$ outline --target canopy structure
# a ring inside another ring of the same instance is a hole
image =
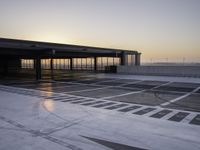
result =
[[[81,66],[87,65],[88,61],[90,61],[90,67],[93,71],[97,71],[100,65],[106,66],[111,64],[115,65],[114,61],[118,62],[117,65],[140,65],[140,55],[142,54],[134,50],[126,50],[106,48],[95,47],[75,45],[63,44],[44,42],[30,41],[24,40],[10,39],[0,38],[0,70],[1,74],[5,76],[11,71],[19,71],[22,67],[22,60],[33,60],[33,68],[35,71],[37,79],[41,79],[42,61],[40,60],[49,60],[50,65],[49,69],[54,69],[55,64],[53,60],[58,59],[69,60],[68,67],[69,70],[78,70],[77,67],[81,62]],[[110,63],[112,59],[114,63]],[[102,61],[107,61],[107,65],[105,62]],[[106,58],[108,60],[102,60]]]

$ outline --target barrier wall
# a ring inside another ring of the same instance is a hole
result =
[[[200,77],[200,66],[118,66],[117,69],[117,73],[129,74],[140,75],[147,75],[164,76],[170,76],[193,77]]]

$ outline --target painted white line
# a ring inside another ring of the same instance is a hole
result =
[[[147,90],[140,90],[142,91],[138,91],[130,92],[118,95],[113,96],[103,97],[100,99],[109,99],[118,97],[127,96],[128,95],[140,93],[145,91]]]
[[[101,98],[104,99],[109,99],[117,97],[127,96],[128,95],[140,93],[146,91],[147,91],[147,89],[143,89],[145,90],[138,91],[130,92],[123,94],[113,96],[103,97]],[[162,84],[148,90],[150,90],[151,90],[158,87],[166,85],[172,83],[170,82]]]
[[[91,107],[95,106],[96,105],[104,104],[107,103],[108,101],[104,101],[102,100],[103,101],[95,104],[95,103],[91,105],[85,105]],[[85,102],[85,103],[82,103],[82,105],[86,104],[86,103],[90,103],[90,102]],[[94,101],[94,102],[96,102]],[[101,100],[100,100],[101,101]],[[92,103],[92,102],[91,103]]]
[[[54,89],[58,89],[68,87],[79,86],[76,84],[72,85],[68,85],[55,87],[51,86],[47,87],[43,87],[39,88],[41,87],[35,89],[41,90],[45,90],[43,91],[50,89],[51,89],[51,87]]]
[[[97,84],[98,86],[99,83],[110,82],[118,80],[121,80],[116,78],[114,79],[107,80],[103,81],[99,81],[91,84],[96,85]]]
[[[137,81],[126,83],[119,85],[119,87],[128,85],[133,84],[139,83],[144,81],[146,80],[139,80],[141,81]]]
[[[113,110],[117,111],[123,109],[127,107],[130,107],[132,105],[129,105],[120,107],[116,108],[111,110]],[[125,103],[118,103],[115,105],[123,104]],[[109,107],[109,106],[108,105],[108,107]]]
[[[93,91],[101,89],[106,89],[111,87],[109,86],[105,86],[107,87],[95,88],[91,89],[79,90],[72,91],[68,92],[63,92],[66,93],[71,93],[80,92]]]
[[[199,87],[195,89],[191,92],[179,97],[169,101],[170,102],[166,102],[162,104],[161,105],[161,106],[165,106],[178,101],[186,97],[187,97],[196,92],[200,89],[200,87]]]
[[[167,120],[179,112],[181,111],[179,110],[176,110],[172,111],[172,112],[168,114],[163,117],[162,118],[162,119]]]
[[[154,89],[164,86],[168,85],[174,82],[168,82],[163,84],[162,84],[152,88],[151,90]]]
[[[143,116],[147,116],[150,117],[150,116],[159,112],[163,110],[164,109],[159,108],[161,109],[156,108],[156,109],[150,112],[143,115]],[[154,108],[156,107],[149,106],[149,107]]]
[[[71,82],[58,81],[54,81],[56,84],[56,82],[59,83],[69,83],[77,85],[88,85],[86,86],[91,85],[95,86],[100,87],[98,86],[102,87],[102,85],[98,85],[92,84],[81,83],[70,81]]]
[[[82,100],[83,100],[83,99],[75,97],[72,97],[70,98],[58,100],[62,102],[67,102],[73,100],[78,100],[76,101]]]
[[[87,85],[88,87],[88,85],[100,87],[99,86],[101,87],[104,86],[108,87],[108,86],[104,85],[100,85],[95,83],[108,82],[113,80],[107,80],[105,81],[101,81],[94,83],[89,84],[85,83],[81,83],[75,82],[72,81],[72,82],[56,81],[53,82],[64,83],[70,83],[80,85]],[[128,87],[124,87],[122,86],[130,84],[139,83],[144,81],[146,80],[139,80],[141,81],[136,81],[128,83],[126,83],[119,85],[111,86],[109,85],[109,87],[113,87],[118,87],[126,89],[133,89]],[[114,81],[117,80],[122,80],[120,79],[113,79]]]
[[[198,114],[200,113],[190,113],[189,115],[184,118],[181,122],[184,123],[188,123]]]
[[[95,98],[80,96],[78,96],[70,94],[59,93],[42,91],[33,89],[18,88],[9,86],[1,85],[0,84],[0,89],[3,89],[1,90],[7,92],[11,93],[13,92],[12,90],[32,92],[37,92],[44,95],[45,96],[56,96],[54,97],[61,96],[66,96],[79,98],[92,99],[97,101],[112,102],[109,100],[105,100],[101,98]],[[194,114],[198,114],[200,113],[196,113],[192,111],[179,110],[175,109],[165,108],[166,109],[173,111],[172,112],[161,118],[167,118],[167,119],[174,115],[175,114],[181,111],[182,112],[186,112]],[[140,109],[148,107],[152,107],[160,109],[164,109],[162,107],[158,106],[150,106],[148,105],[136,104],[123,102],[113,101],[119,104],[124,104],[122,103],[130,104],[127,106],[122,107],[124,108],[136,105],[138,106],[142,106],[142,108]],[[120,107],[119,109],[121,109]],[[49,95],[50,94],[52,95]]]
[[[138,106],[142,106],[133,110],[131,110],[127,112],[124,113],[131,114],[132,114],[136,112],[147,108],[151,106],[143,106],[139,104],[137,105],[138,104],[134,104]],[[141,116],[142,116],[142,115],[141,114]],[[133,105],[133,106],[134,106],[134,105]]]

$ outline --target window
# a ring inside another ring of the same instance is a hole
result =
[[[135,55],[127,55],[128,66],[134,66],[135,64]]]
[[[34,60],[32,59],[21,59],[21,68],[26,69],[34,69]]]

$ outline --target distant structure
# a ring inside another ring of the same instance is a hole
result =
[[[120,65],[125,66],[139,66],[141,53],[136,51],[105,48],[94,47],[74,45],[61,44],[44,42],[31,41],[11,39],[0,38],[0,73],[1,77],[10,76],[14,75],[15,76],[22,74],[27,74],[34,75],[36,79],[41,79],[44,72],[52,76],[53,72],[61,70],[65,72],[68,71],[88,71],[103,72],[108,71],[115,72],[113,68]]]

